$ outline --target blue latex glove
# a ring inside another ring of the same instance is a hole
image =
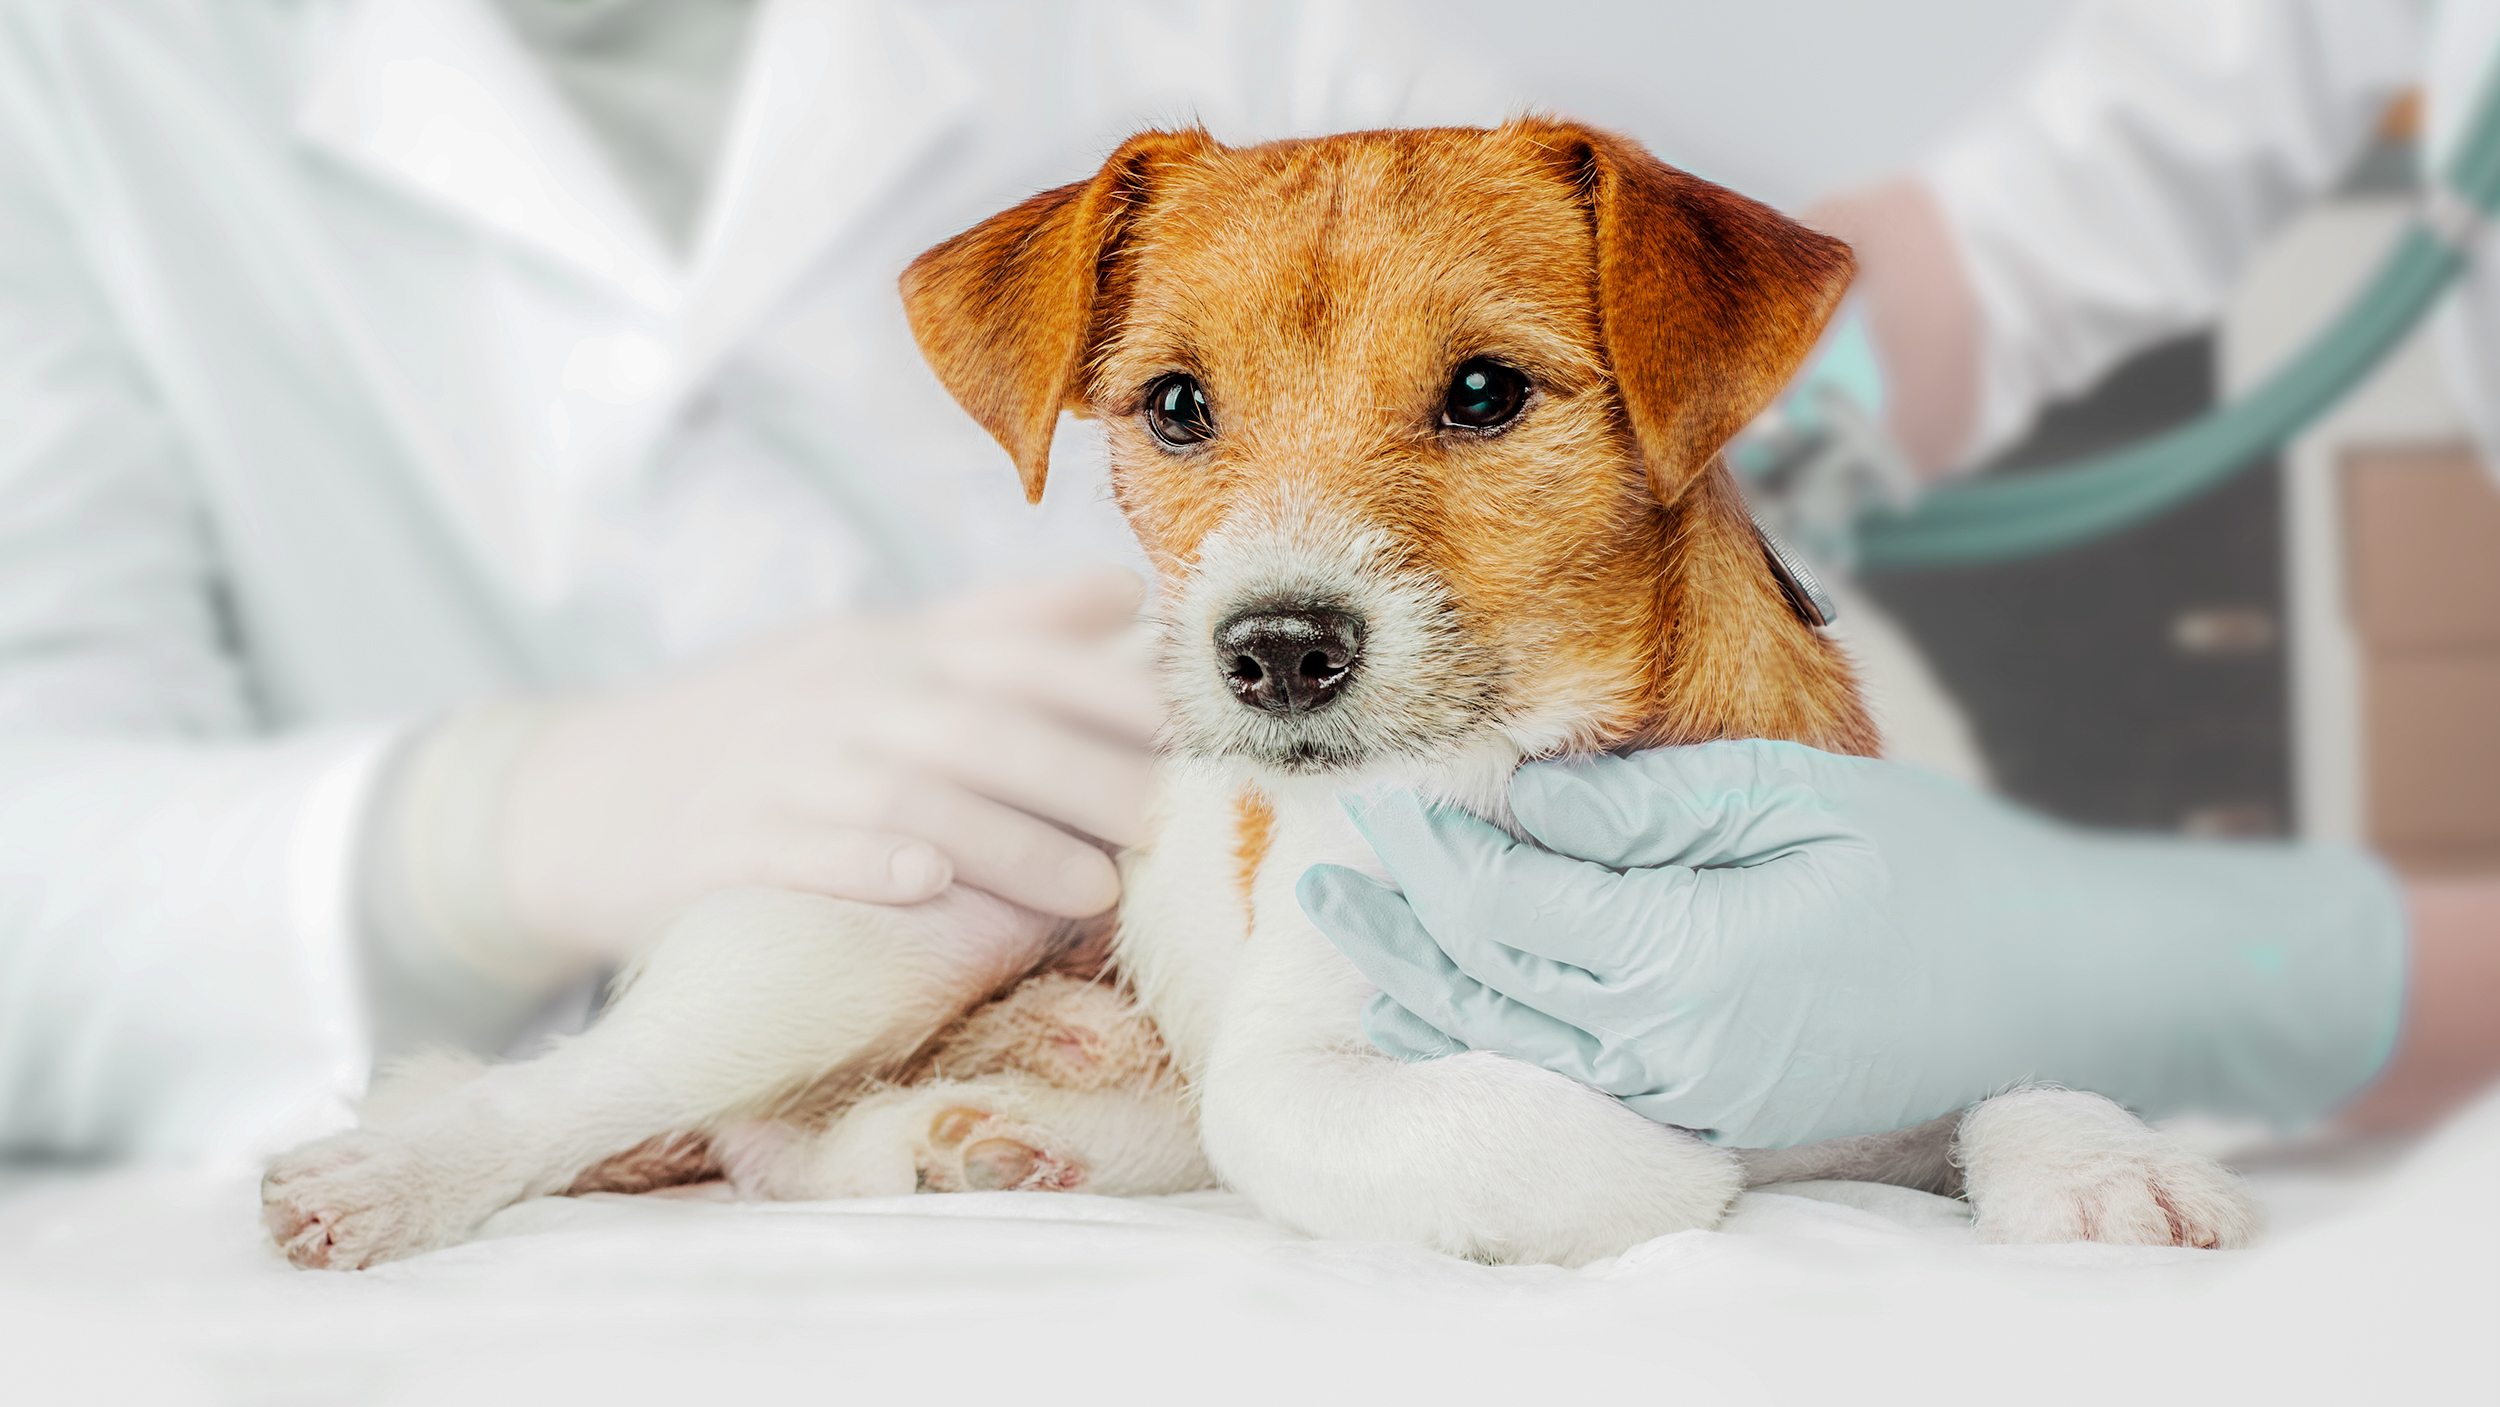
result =
[[[2343,847],[2094,834],[2050,822],[1930,772],[1775,742],[1730,742],[1520,769],[1509,790],[1517,820],[1544,848],[1400,790],[1347,805],[1399,889],[1337,866],[1313,867],[1297,889],[1303,909],[1380,989],[1365,1026],[1380,1047],[1410,1060],[1477,1048],[1528,1060],[1612,1093],[1643,1114],[1736,1146],[1771,1147],[1910,1126],[2026,1081],[2099,1091],[2152,1117],[2192,1108],[2296,1122],[2325,1112],[2363,1087],[2391,1052],[2400,1010],[2407,934],[2400,894],[2377,862]]]

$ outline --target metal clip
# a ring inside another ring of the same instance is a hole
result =
[[[1837,617],[1836,605],[1811,571],[1755,516],[1749,514],[1764,552],[1764,556],[1792,611],[1802,622],[1812,627],[1828,627]]]

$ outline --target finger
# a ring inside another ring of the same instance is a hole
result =
[[[1332,943],[1386,996],[1425,1024],[1467,1047],[1514,1056],[1591,1084],[1598,1084],[1599,1043],[1587,1033],[1503,996],[1462,972],[1436,944],[1401,894],[1343,866],[1319,865],[1306,870],[1296,885],[1297,900],[1305,913]]]
[[[968,696],[941,696],[883,716],[877,728],[893,757],[987,797],[1120,846],[1143,843],[1153,780],[1153,763],[1145,753],[1097,740],[1030,709]]]
[[[1855,838],[1856,828],[1835,808],[1835,800],[1853,788],[1853,771],[1868,764],[1790,743],[1748,740],[1651,750],[1626,756],[1531,764],[1514,773],[1510,786],[1511,809],[1524,830],[1550,850],[1622,870],[1674,864],[1696,867],[1751,866],[1824,841]]]
[[[1526,845],[1462,809],[1428,805],[1412,791],[1393,790],[1346,804],[1347,813],[1395,879],[1424,927],[1463,972],[1505,995],[1549,1013],[1586,1017],[1610,1002],[1606,978],[1632,965],[1672,960],[1656,942],[1679,931],[1689,871],[1655,874],[1635,893],[1614,870]]]
[[[932,624],[970,630],[1030,629],[1082,636],[1098,635],[1120,630],[1136,619],[1147,586],[1135,572],[1119,566],[1102,566],[1043,580],[1013,583],[959,596],[929,609],[928,618]]]
[[[732,883],[754,883],[864,902],[901,905],[923,902],[944,890],[953,878],[953,866],[939,850],[923,840],[908,835],[849,829],[806,832],[765,848],[755,872]]]
[[[1412,1063],[1465,1052],[1467,1047],[1438,1030],[1400,1005],[1383,991],[1371,996],[1365,1007],[1362,1022],[1367,1036],[1377,1048],[1403,1062]]]
[[[1165,707],[1146,654],[1123,640],[1079,641],[1027,633],[1015,635],[988,633],[951,638],[932,649],[936,677],[967,692],[1018,701],[1144,748],[1164,724]]]
[[[968,791],[944,779],[901,767],[868,773],[848,795],[830,804],[836,824],[912,836],[933,845],[951,866],[955,880],[1051,915],[1075,918],[1099,914],[1117,901],[1119,885],[1116,869],[1100,849],[1037,818]]]

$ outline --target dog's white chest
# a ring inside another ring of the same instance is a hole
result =
[[[1121,923],[1120,963],[1185,1072],[1200,1070],[1221,1026],[1235,1022],[1291,1028],[1322,1045],[1362,1040],[1359,1014],[1374,988],[1305,915],[1295,892],[1302,875],[1314,865],[1335,863],[1384,880],[1389,875],[1347,816],[1341,799],[1387,785],[1415,785],[1483,812],[1494,811],[1517,753],[1504,750],[1420,775],[1257,780],[1235,771],[1174,767],[1166,776],[1164,817],[1156,840],[1130,860]]]

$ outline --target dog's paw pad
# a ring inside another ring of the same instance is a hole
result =
[[[964,1148],[962,1159],[963,1180],[967,1188],[974,1190],[1006,1190],[1021,1187],[1039,1171],[1044,1160],[1038,1151],[1011,1140],[991,1138]]]
[[[932,1118],[929,1133],[931,1156],[922,1170],[922,1186],[933,1191],[979,1191],[1012,1190],[1070,1191],[1084,1184],[1086,1168],[1058,1148],[1056,1141],[1042,1131],[1009,1118],[958,1105],[944,1109]]]

